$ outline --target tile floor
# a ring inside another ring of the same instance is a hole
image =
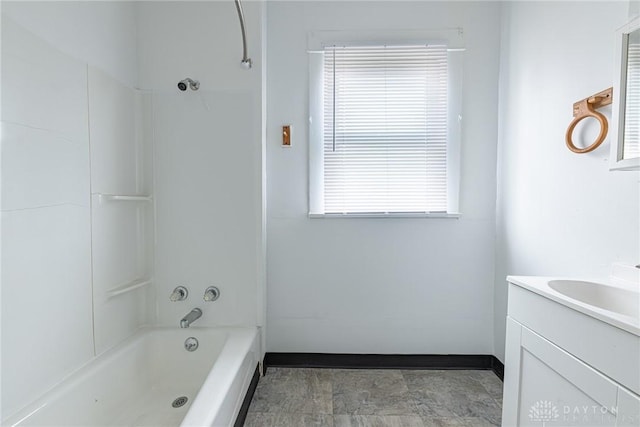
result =
[[[270,426],[275,427],[305,427],[309,426],[340,427],[485,427],[500,425],[502,401],[502,383],[493,372],[477,370],[361,370],[288,368],[269,368],[265,377],[261,378],[251,403],[245,423],[246,427]]]

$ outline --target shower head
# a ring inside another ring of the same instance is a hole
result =
[[[177,86],[180,91],[186,91],[188,86],[191,90],[198,90],[200,85],[199,81],[195,80],[193,80],[190,78],[186,78],[178,83]]]

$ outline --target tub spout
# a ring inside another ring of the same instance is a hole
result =
[[[188,313],[185,317],[181,319],[180,323],[180,327],[183,328],[189,328],[192,323],[196,320],[202,316],[202,312],[199,308],[195,308]]]

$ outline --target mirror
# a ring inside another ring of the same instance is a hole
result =
[[[614,105],[612,121],[612,133],[611,170],[640,170],[640,17],[636,17],[616,32],[616,59],[613,101]]]

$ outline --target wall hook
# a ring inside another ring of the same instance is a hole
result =
[[[608,129],[608,123],[605,116],[595,110],[612,103],[612,97],[613,87],[607,89],[573,104],[573,119],[568,128],[565,137],[567,146],[572,152],[581,154],[591,152],[601,145],[607,135]],[[595,142],[584,148],[580,148],[576,147],[572,140],[572,135],[575,128],[578,123],[588,117],[594,117],[600,122],[600,132]]]

